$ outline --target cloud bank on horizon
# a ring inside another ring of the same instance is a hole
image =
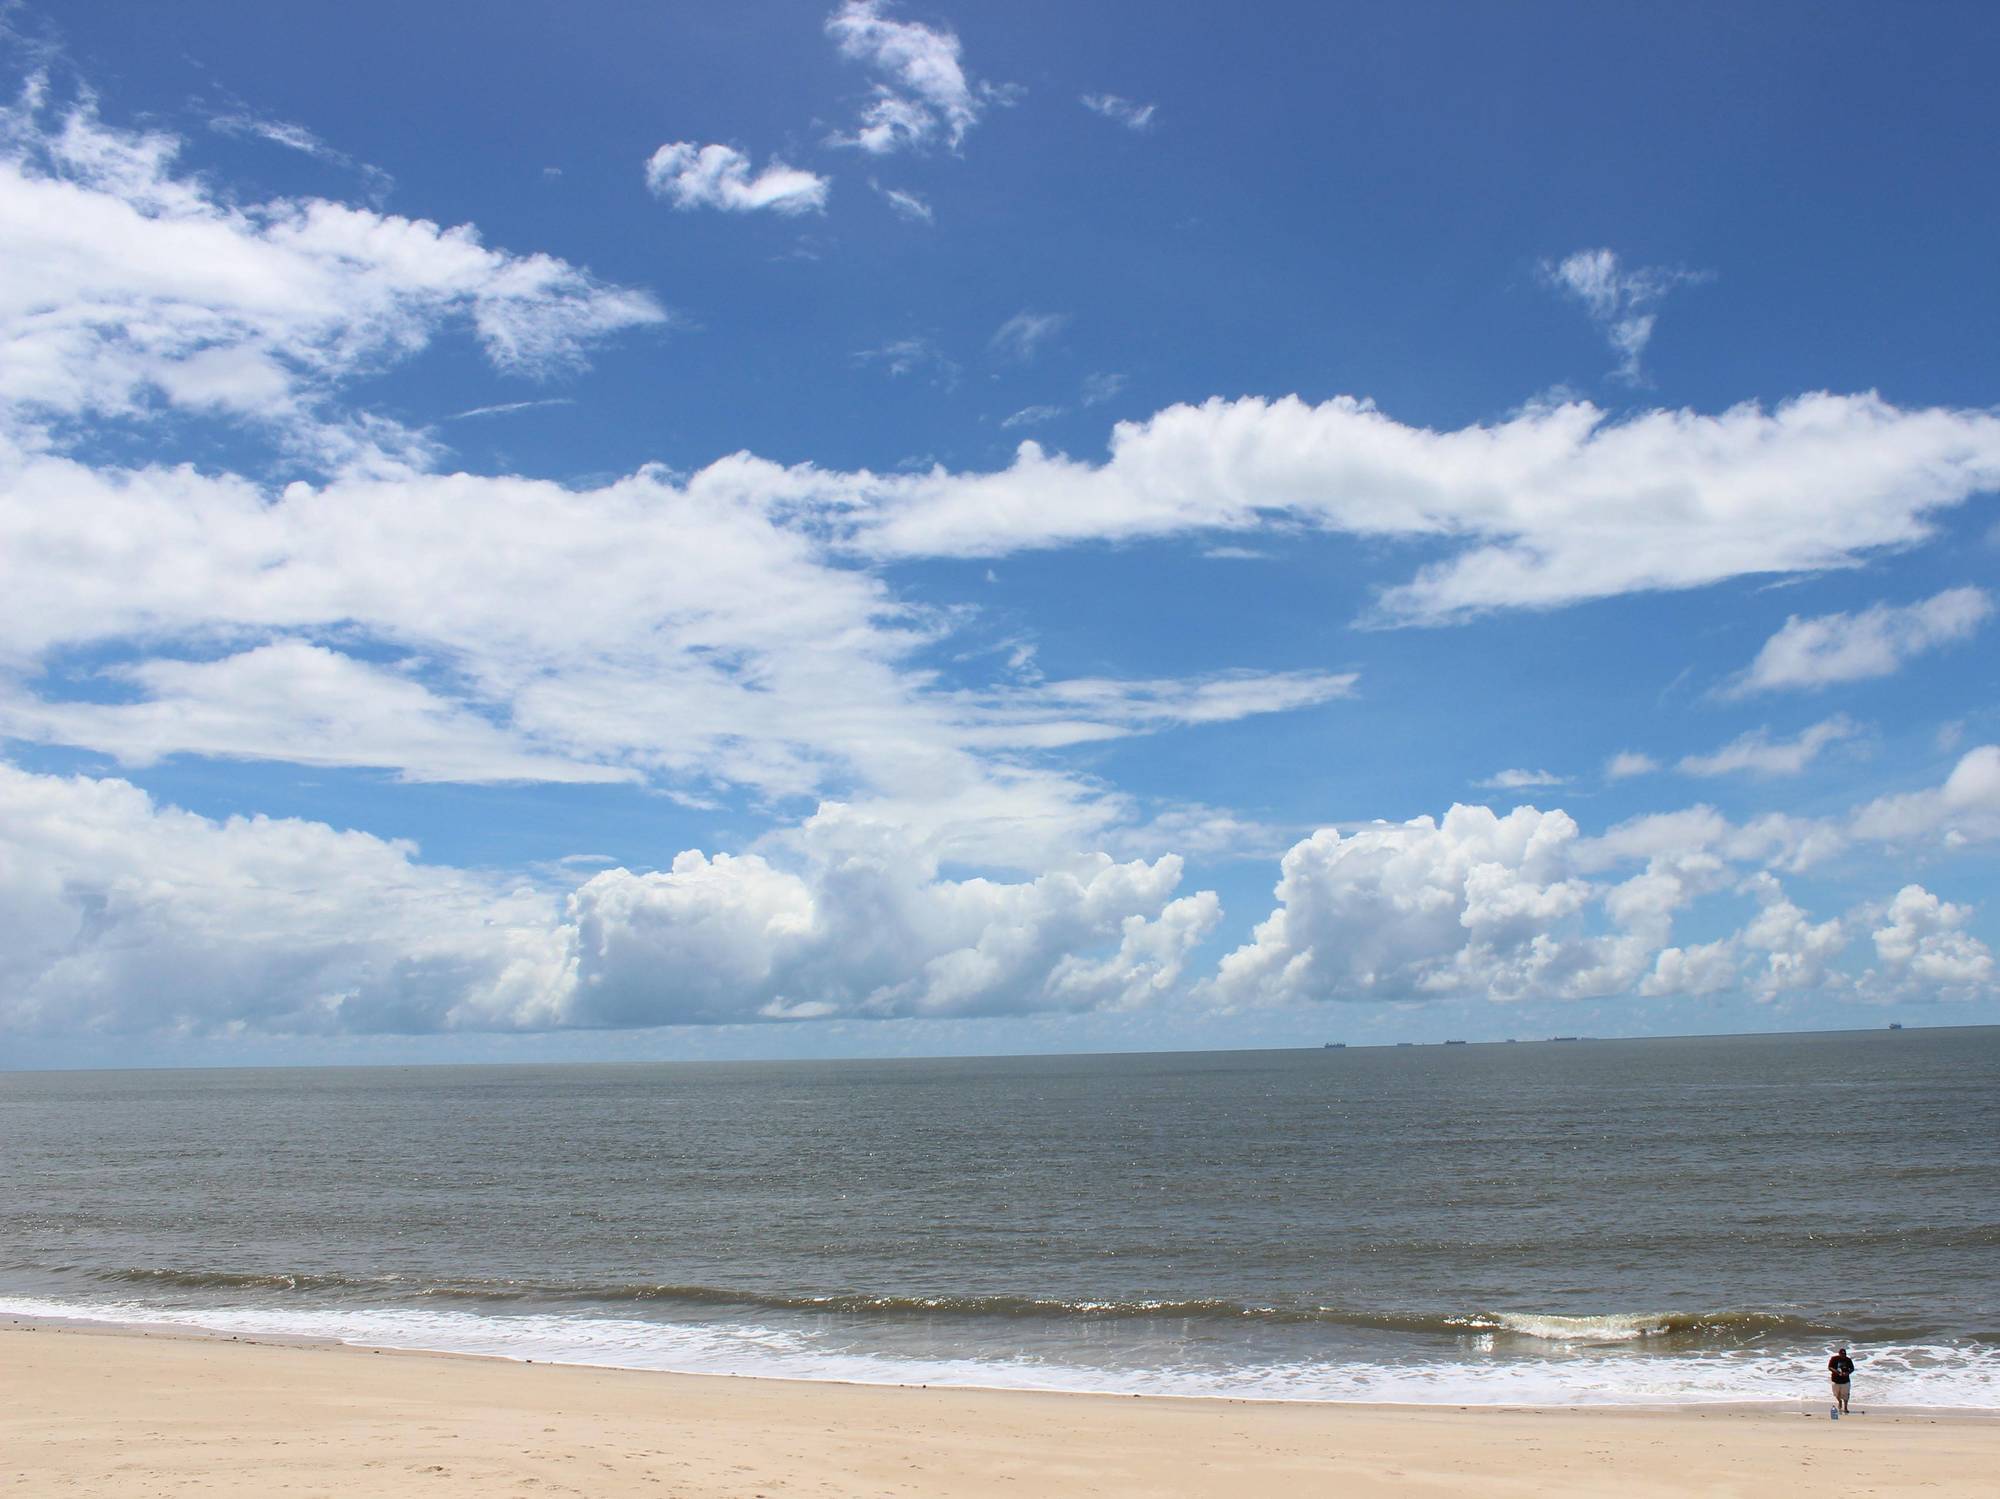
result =
[[[2000,837],[2000,728],[1988,648],[2000,418],[1976,381],[1918,399],[1828,385],[1632,407],[1545,379],[1459,418],[1332,392],[1216,393],[1061,281],[967,289],[951,224],[980,210],[971,139],[1061,131],[1135,151],[1170,150],[1154,110],[1087,78],[1047,96],[979,80],[956,28],[875,0],[849,0],[790,44],[853,85],[762,129],[656,110],[642,177],[605,152],[605,207],[536,248],[500,199],[506,234],[349,200],[337,176],[264,188],[199,149],[279,147],[283,171],[346,174],[382,150],[274,100],[191,127],[126,111],[10,31],[22,73],[0,130],[0,672],[0,1036],[69,1048],[289,1038],[749,1027],[808,1034],[857,1021],[972,1023],[997,1047],[1042,1015],[1058,1040],[1309,1039],[1325,1017],[1590,1013],[1600,1029],[1842,1022],[1888,1004],[2000,1019],[1989,850]],[[1656,389],[1640,366],[1668,291],[1730,282],[1588,249],[1540,263],[1541,290],[1580,303],[1619,357],[1611,384]],[[688,410],[725,385],[743,440],[681,434],[667,380]],[[842,198],[832,185],[854,152],[928,174]],[[571,861],[587,820],[637,833],[595,873]],[[844,238],[909,261],[903,306]],[[713,257],[634,261],[627,223]],[[813,405],[870,390],[861,440]],[[1162,77],[1144,88],[1176,122],[1198,118]],[[390,162],[397,185],[430,181],[423,163]]]

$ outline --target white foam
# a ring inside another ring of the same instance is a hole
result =
[[[1442,1360],[1394,1364],[1303,1361],[1232,1369],[1167,1363],[1115,1368],[1028,1357],[932,1357],[863,1353],[829,1348],[810,1331],[755,1323],[693,1324],[544,1314],[502,1315],[431,1309],[180,1308],[133,1301],[86,1302],[0,1297],[0,1316],[179,1326],[223,1333],[323,1339],[355,1345],[655,1371],[744,1375],[875,1384],[906,1384],[1301,1401],[1352,1401],[1468,1405],[1647,1405],[1706,1402],[1766,1402],[1824,1398],[1823,1373],[1810,1359],[1737,1352],[1690,1355],[1622,1354]],[[1867,1406],[2000,1409],[2000,1349],[1902,1346],[1857,1349],[1863,1356],[1856,1394]]]
[[[1633,1315],[1573,1316],[1500,1313],[1492,1316],[1490,1324],[1511,1333],[1553,1342],[1578,1343],[1611,1343],[1632,1341],[1665,1332],[1670,1322],[1664,1314],[1655,1316]]]

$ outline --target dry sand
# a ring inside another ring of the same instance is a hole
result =
[[[21,1494],[147,1495],[604,1496],[976,1495],[1500,1495],[1877,1494],[1992,1495],[2000,1491],[2000,1418],[1882,1410],[1830,1422],[1822,1400],[1785,1409],[1551,1410],[1293,1404],[881,1387],[632,1372],[14,1323],[0,1329],[0,1493]]]

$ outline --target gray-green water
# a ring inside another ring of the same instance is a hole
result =
[[[1814,1396],[1830,1339],[1857,1347],[1862,1395],[1915,1404],[2000,1406],[2000,1029],[1804,1036],[952,1061],[0,1074],[0,1312],[146,1319],[591,1363],[848,1378],[1318,1398],[1591,1401]]]

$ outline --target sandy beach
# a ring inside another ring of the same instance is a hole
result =
[[[888,1387],[663,1374],[17,1323],[0,1330],[0,1483],[21,1494],[76,1493],[112,1498],[179,1494],[724,1496],[847,1495],[1663,1494],[1765,1495],[1837,1487],[1844,1493],[1988,1494],[2000,1459],[2000,1420],[1976,1414],[1876,1410],[1832,1423],[1822,1407],[1552,1410],[1263,1403]]]

